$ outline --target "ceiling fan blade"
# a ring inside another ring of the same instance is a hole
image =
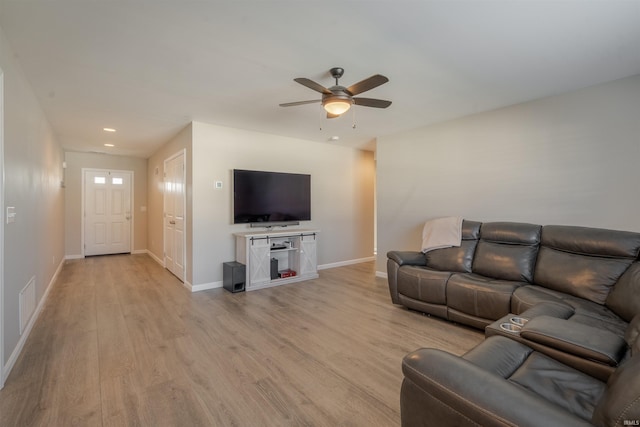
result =
[[[301,105],[316,103],[318,103],[322,101],[320,100],[310,100],[306,101],[301,101],[285,103],[279,104],[279,106],[284,107],[296,106]]]
[[[340,117],[340,115],[328,113],[328,111],[326,116],[328,120],[329,119]]]
[[[367,98],[353,98],[353,103],[357,105],[369,107],[380,108],[385,108],[389,107],[392,103],[391,101],[377,99]]]
[[[377,74],[370,77],[352,85],[346,89],[346,90],[353,95],[356,95],[372,89],[381,85],[389,81],[387,77]]]
[[[331,94],[330,90],[315,82],[309,79],[305,78],[295,78],[294,81],[320,93],[327,94]]]

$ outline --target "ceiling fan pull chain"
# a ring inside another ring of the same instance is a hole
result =
[[[356,108],[352,109],[352,129],[356,129],[356,122],[355,113],[355,109]]]

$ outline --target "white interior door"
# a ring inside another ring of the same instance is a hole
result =
[[[184,151],[164,161],[164,180],[165,184],[164,199],[164,257],[165,267],[177,277],[184,282],[185,265],[185,190],[185,158]]]
[[[132,176],[131,172],[121,171],[95,170],[84,170],[84,185],[85,189],[84,198],[84,256],[123,253],[131,253],[131,194]]]
[[[4,366],[4,289],[4,214],[5,204],[4,201],[4,139],[4,113],[3,109],[4,97],[4,77],[2,69],[0,69],[0,273],[0,301],[0,366]],[[0,368],[0,391],[4,386],[4,373],[2,368]]]

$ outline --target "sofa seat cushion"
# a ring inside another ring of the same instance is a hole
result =
[[[591,425],[588,421],[563,409],[562,405],[552,402],[519,384],[487,370],[471,361],[437,349],[420,349],[405,356],[402,363],[404,378],[401,389],[400,406],[403,427],[427,426],[544,426],[583,427]],[[494,354],[500,354],[502,350],[496,350],[495,343],[503,342],[508,346],[519,347],[508,354],[529,353],[529,349],[508,338],[497,336],[486,339],[480,346],[487,347],[488,360],[494,360]],[[547,383],[548,387],[553,387],[553,383]]]
[[[448,307],[466,314],[481,318],[487,319],[496,320],[509,313],[511,305],[511,296],[515,289],[526,284],[526,282],[499,280],[471,273],[472,274],[453,274],[449,279],[446,288],[446,300]]]
[[[611,332],[621,337],[624,337],[624,333],[628,326],[628,323],[618,318],[612,317],[613,313],[602,313],[602,315],[596,312],[588,310],[583,310],[578,308],[573,316],[569,320],[572,322],[580,323]]]
[[[512,298],[511,309],[514,314],[535,313],[535,307],[541,304],[544,306],[549,303],[565,307],[563,314],[553,317],[560,317],[572,321],[607,330],[623,337],[628,324],[605,306],[560,292],[534,285],[528,285],[516,289]]]
[[[541,303],[554,303],[564,305],[571,308],[571,306],[564,301],[572,297],[564,293],[552,290],[544,287],[533,285],[526,285],[515,290],[512,299],[511,309],[514,314],[519,314]]]
[[[476,365],[523,387],[570,412],[584,419],[589,420],[599,399],[606,388],[604,383],[538,352],[534,352],[528,347],[513,340],[496,340],[492,339],[487,344],[483,343],[462,357]],[[508,365],[509,369],[501,368],[500,365]]]
[[[429,268],[414,266],[404,266],[398,270],[398,293],[415,300],[436,304],[446,304],[446,295],[445,291],[447,282],[453,273],[445,271],[434,270]]]
[[[569,367],[539,352],[534,352],[527,359],[509,379],[510,381],[520,385],[554,403],[561,406],[566,410],[589,421],[596,406],[605,389],[604,383],[575,369]]]
[[[483,369],[501,377],[526,389],[569,412],[586,420],[590,419],[598,401],[604,392],[606,384],[538,352],[533,351],[527,346],[518,342],[504,337],[495,336],[489,338],[463,356],[464,359]]]

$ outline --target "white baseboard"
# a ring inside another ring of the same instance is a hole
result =
[[[386,279],[388,279],[388,274],[385,272],[380,271],[376,271],[375,275],[377,276],[375,277],[380,277]]]
[[[84,258],[84,255],[80,254],[76,254],[78,255],[65,255],[65,259],[68,260],[76,259],[80,259]],[[154,256],[146,249],[141,249],[139,250],[135,250],[130,253],[132,254],[148,254]]]
[[[31,318],[25,328],[17,344],[2,370],[2,379],[1,384],[4,384],[23,349],[27,339],[43,308],[47,300],[49,293],[58,277],[64,265],[65,260],[69,258],[65,257],[61,261],[51,279]]]
[[[209,286],[212,284],[206,284],[193,286],[192,284],[185,280],[182,283],[185,288],[191,292],[201,291],[202,290],[211,289],[217,287],[222,287],[222,282],[219,282],[219,286]],[[165,263],[158,257],[152,252],[147,249],[145,250],[138,250],[133,253],[138,254],[146,254],[159,264],[162,268],[166,268]]]
[[[318,265],[318,270],[321,270],[333,268],[346,266],[361,263],[373,261],[375,261],[375,256],[371,256],[373,257],[368,257],[364,258],[349,260],[326,264],[320,265]]]
[[[163,260],[162,260],[149,250],[147,250],[144,252],[148,255],[159,264],[164,268],[165,268],[165,264]]]
[[[188,289],[190,289],[192,293],[193,292],[197,292],[207,290],[224,287],[223,286],[223,281],[215,281],[217,282],[203,283],[205,284],[194,285],[188,284]],[[185,286],[187,286],[187,284],[185,281]]]

